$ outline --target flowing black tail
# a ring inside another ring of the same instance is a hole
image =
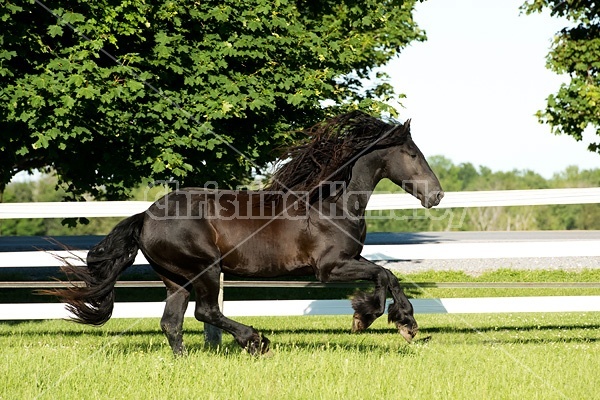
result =
[[[44,292],[58,296],[61,301],[67,304],[67,309],[74,315],[73,320],[80,323],[95,325],[101,325],[110,319],[114,305],[114,287],[119,274],[133,264],[139,248],[138,242],[144,219],[144,212],[132,216],[122,221],[100,242],[91,249],[87,256],[87,266],[81,267],[66,264],[62,269],[71,280],[82,280],[86,286],[73,286],[66,289],[60,289]]]

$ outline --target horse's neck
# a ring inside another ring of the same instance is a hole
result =
[[[372,193],[378,182],[382,179],[383,171],[380,161],[382,156],[375,151],[368,154],[360,158],[355,164],[352,170],[352,178],[348,184],[345,192],[340,198],[346,206],[347,212],[354,216],[359,217],[364,216],[367,204]]]

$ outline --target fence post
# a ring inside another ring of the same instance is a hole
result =
[[[219,328],[204,322],[204,329],[205,343],[210,346],[215,347],[220,345],[222,341],[222,330]],[[219,291],[218,300],[219,307],[222,313],[223,311],[223,284],[224,276],[221,272],[220,277]]]

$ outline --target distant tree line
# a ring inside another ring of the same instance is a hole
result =
[[[398,210],[371,212],[368,219],[368,228],[370,232],[382,231],[393,232],[439,231],[532,230],[587,230],[600,229],[600,204],[528,206],[471,208],[464,209]],[[470,163],[455,164],[444,156],[433,156],[429,161],[446,191],[464,191],[565,188],[580,187],[600,187],[600,169],[582,170],[574,166],[570,167],[548,179],[530,170],[494,171],[484,166],[476,167]],[[0,220],[0,235],[73,235],[106,234],[122,218],[92,218],[70,227],[69,221],[37,218],[37,219]],[[40,179],[24,182],[14,182],[8,185],[2,195],[2,202],[31,202],[60,201],[67,197],[62,189],[57,189],[57,178],[51,175],[43,175]],[[132,200],[153,200],[165,188],[157,187],[149,190],[147,186],[141,186],[133,191]],[[402,190],[389,181],[382,181],[375,190],[382,192],[397,192]]]

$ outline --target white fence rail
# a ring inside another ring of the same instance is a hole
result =
[[[544,312],[600,312],[600,296],[539,296],[537,297],[503,297],[481,298],[411,299],[415,314],[428,314],[503,313]],[[353,310],[349,300],[248,300],[246,301],[224,301],[223,313],[229,317],[332,315],[353,315]],[[47,303],[45,304],[0,304],[0,320],[36,320],[69,318],[69,314],[62,304]],[[160,318],[164,310],[164,302],[128,302],[115,304],[112,318]],[[186,312],[185,317],[194,317],[194,305],[192,301]]]
[[[450,260],[514,258],[541,258],[574,257],[600,257],[600,239],[572,240],[566,241],[558,239],[551,241],[503,242],[477,242],[400,244],[381,244],[365,245],[361,254],[367,259],[373,261],[414,260]],[[58,267],[62,265],[61,259],[66,259],[74,265],[83,265],[80,259],[86,259],[87,250],[77,250],[71,252],[57,251],[0,252],[0,268]],[[138,253],[133,265],[144,265],[149,264],[142,254]]]
[[[440,204],[435,208],[462,208],[481,207],[568,204],[581,204],[600,203],[600,188],[577,188],[573,189],[506,190],[496,191],[448,192]],[[123,217],[132,215],[146,210],[152,202],[146,201],[113,201],[111,202],[76,202],[0,203],[0,219],[41,218],[107,217]],[[421,208],[420,202],[411,195],[404,193],[396,194],[374,194],[368,203],[367,210],[390,210],[417,209]]]
[[[362,255],[373,260],[441,258],[445,259],[530,257],[534,258],[576,256],[600,257],[600,240],[588,240],[580,242],[566,242],[514,243],[509,242],[489,243],[434,243],[390,245],[366,245]],[[415,313],[525,312],[600,311],[600,296],[579,297],[505,298],[476,299],[414,299]],[[600,188],[521,190],[448,193],[438,208],[458,208],[477,207],[600,203]],[[145,210],[151,202],[122,202],[48,203],[0,203],[0,219],[37,218],[98,217],[128,216]],[[281,315],[348,314],[352,311],[348,301],[295,301],[282,301],[225,302],[224,313],[231,316],[264,315]],[[67,315],[61,304],[1,304],[0,309],[0,319],[41,319],[62,318]],[[60,265],[50,252],[0,252],[0,267],[32,267]],[[373,195],[367,210],[420,209],[420,203],[409,194]],[[163,303],[116,303],[114,317],[157,317],[161,315]],[[147,264],[139,254],[135,264]],[[86,251],[80,251],[78,255],[85,258]],[[66,253],[56,252],[62,257]]]

